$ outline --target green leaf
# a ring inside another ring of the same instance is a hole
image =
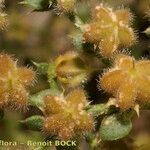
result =
[[[32,116],[20,122],[26,125],[30,130],[38,131],[42,131],[41,130],[43,126],[44,118],[43,116],[35,115],[36,116]]]
[[[37,68],[38,73],[43,74],[47,74],[49,66],[49,64],[47,63],[39,63],[33,62],[33,63]]]
[[[41,10],[41,11],[49,8],[50,6],[50,0],[25,0],[21,2],[18,4],[23,4],[27,5],[33,9],[34,10]]]
[[[83,48],[83,38],[82,40],[83,36],[82,34],[78,34],[76,35],[71,36],[73,43],[73,44],[77,50],[82,50]]]
[[[52,63],[50,64],[49,65],[48,70],[47,74],[48,72],[48,81],[50,84],[50,88],[54,90],[59,90],[60,89],[58,83],[57,82],[57,78],[55,70],[55,65],[56,64]]]
[[[84,30],[84,24],[82,20],[81,21],[81,17],[80,19],[77,15],[75,15],[74,22],[76,27],[80,29],[82,33],[83,31],[84,33],[85,28]]]
[[[37,68],[37,70],[40,74],[47,75],[48,79],[48,81],[50,84],[51,89],[58,90],[60,89],[58,83],[57,82],[57,78],[55,70],[55,64],[53,63],[48,63],[50,64],[46,63],[39,63],[33,62],[34,64]]]
[[[92,150],[96,149],[99,145],[99,142],[95,134],[96,133],[88,132],[86,134],[85,132],[85,137],[87,142],[90,146]]]
[[[49,64],[48,70],[47,74],[48,72],[48,77],[49,81],[50,81],[56,77],[55,66],[55,65],[56,64],[53,63]]]
[[[124,114],[112,114],[114,115],[107,116],[103,119],[100,127],[100,136],[102,140],[106,140],[111,141],[115,140],[120,139],[128,135],[130,132],[132,128],[132,123],[130,119],[131,118],[129,118]]]
[[[91,105],[89,106],[91,107],[87,108],[87,112],[92,114],[93,116],[98,117],[96,116],[102,115],[106,113],[107,113],[108,109],[107,105],[103,104],[99,104],[95,105]]]
[[[49,94],[53,94],[53,95],[58,93],[58,91],[49,89],[48,89],[41,91],[31,96],[30,97],[29,102],[30,100],[30,105],[35,106],[42,110],[44,106],[44,97],[48,95]]]

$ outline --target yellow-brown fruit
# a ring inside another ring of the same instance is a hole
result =
[[[150,76],[150,61],[148,60],[141,60],[137,62],[136,65],[137,71],[139,75],[143,75]]]
[[[85,30],[84,37],[85,41],[93,43],[100,48],[100,52],[103,56],[108,57],[110,57],[111,56],[113,52],[117,50],[119,46],[122,46],[127,47],[135,43],[136,39],[136,38],[135,34],[133,30],[130,26],[130,24],[132,20],[132,15],[129,10],[125,9],[116,10],[116,11],[111,8],[108,7],[103,5],[104,4],[99,4],[101,5],[96,6],[92,14],[92,22],[89,24],[85,26]]]
[[[20,81],[24,86],[28,86],[31,85],[34,80],[35,76],[35,72],[31,69],[23,67],[19,67],[18,70],[18,75],[20,79]]]
[[[87,67],[85,62],[84,61],[77,53],[70,52],[60,56],[55,60],[55,68],[56,75],[61,84],[63,84],[64,87],[74,87],[78,86],[82,82],[85,80],[86,80],[87,76],[88,67]]]
[[[75,89],[77,90],[73,90],[67,97],[57,96],[58,95],[54,96],[48,95],[45,99],[45,112],[47,115],[47,117],[45,118],[43,130],[48,133],[51,134],[55,135],[59,138],[63,140],[67,140],[72,138],[77,134],[82,134],[87,131],[91,131],[93,128],[94,123],[92,118],[84,109],[88,104],[85,93],[82,89]]]
[[[137,96],[135,87],[134,83],[133,83],[129,81],[126,82],[125,81],[123,85],[122,83],[117,92],[117,94],[118,103],[119,107],[123,110],[126,110],[130,108],[135,106],[135,102],[136,96]]]
[[[144,76],[140,78],[138,78],[138,82],[137,87],[138,85],[138,92],[137,90],[138,94],[138,100],[142,102],[149,103],[150,103],[150,81],[149,76],[145,77],[147,76],[144,77]]]
[[[65,12],[73,12],[75,7],[76,1],[77,0],[57,0],[57,5],[59,10]]]
[[[126,71],[128,67],[128,70],[133,68],[134,67],[134,63],[135,59],[134,58],[127,55],[121,54],[119,54],[115,56],[115,67],[118,68],[125,69]]]
[[[118,69],[119,70],[111,70],[105,73],[104,74],[100,80],[101,87],[99,87],[106,91],[113,94],[116,94],[116,89],[118,89],[122,83],[122,82],[124,79],[126,75],[126,74],[122,72],[122,71]]]
[[[28,68],[23,67],[19,67],[17,66],[17,62],[12,59],[9,55],[4,54],[0,54],[0,107],[2,108],[5,106],[9,106],[18,109],[25,109],[28,103],[28,93],[26,89],[27,86],[32,85],[33,81],[34,81],[35,75],[34,71]]]
[[[107,92],[111,93],[117,100],[118,105],[122,110],[126,110],[134,107],[136,103],[140,102],[145,103],[150,103],[150,70],[150,61],[148,60],[144,60],[136,61],[133,57],[126,55],[122,54],[118,54],[115,59],[114,64],[114,66],[100,78],[100,88],[101,88]]]
[[[49,114],[61,113],[59,112],[63,111],[64,108],[66,104],[66,101],[64,101],[64,97],[63,96],[59,96],[55,95],[56,96],[52,95],[49,95],[45,97],[45,109],[44,109],[46,114],[48,115]]]

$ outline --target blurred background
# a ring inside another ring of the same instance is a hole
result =
[[[65,52],[74,50],[74,48],[69,34],[73,33],[76,30],[72,22],[71,22],[63,15],[58,16],[53,12],[32,12],[32,10],[24,6],[18,4],[19,0],[5,0],[5,8],[2,9],[7,13],[8,25],[7,29],[0,32],[0,48],[1,52],[3,52],[14,55],[18,59],[20,64],[28,66],[32,66],[32,61],[39,62],[49,62],[53,60],[56,56]],[[114,1],[110,0],[103,0],[103,1],[117,8],[122,7],[129,7],[133,13],[135,17],[133,24],[133,26],[139,38],[137,44],[129,48],[131,52],[137,59],[143,57],[150,58],[150,38],[143,33],[150,25],[150,0],[118,0]],[[146,110],[141,112],[140,118],[135,117],[134,121],[133,130],[129,137],[119,141],[113,142],[102,143],[103,147],[102,150],[150,150],[150,111]],[[31,115],[38,112],[37,110],[31,112],[30,109],[27,113],[22,115],[14,112],[7,111],[3,120],[0,120],[0,139],[13,141],[37,140],[41,140],[44,138],[44,134],[27,130],[27,128],[23,126],[20,126],[19,121],[27,116]],[[80,4],[77,5],[79,13],[83,16],[88,13],[89,9],[88,10],[89,6],[95,5],[97,3],[102,2],[99,0],[80,0]],[[45,77],[39,77],[37,85],[31,89],[31,93],[35,93],[43,89],[48,88],[48,85]],[[87,88],[92,100],[96,101],[98,95],[100,96],[99,92],[90,90],[87,85]],[[26,147],[21,147],[15,148],[11,147],[9,149],[19,150],[30,149]],[[88,82],[92,82],[92,85],[96,87],[96,80],[94,77]],[[88,148],[82,148],[83,150]]]

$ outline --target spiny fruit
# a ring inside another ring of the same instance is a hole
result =
[[[69,12],[73,12],[74,11],[75,3],[76,5],[76,0],[57,0],[57,4],[58,10],[68,13]]]
[[[76,135],[79,134],[83,134],[84,132],[92,130],[94,125],[92,117],[87,113],[84,109],[88,104],[85,93],[82,89],[77,89],[75,90],[74,90],[69,94],[65,97],[58,95],[53,96],[51,95],[46,96],[45,101],[45,112],[47,115],[47,117],[45,118],[43,130],[48,133],[51,134],[55,135],[59,138],[63,140],[67,140],[72,138]]]
[[[136,61],[133,57],[126,55],[122,54],[118,54],[115,59],[114,64],[114,66],[101,77],[100,80],[99,84],[100,88],[101,88],[107,92],[111,93],[117,100],[117,104],[122,110],[126,110],[135,106],[135,104],[139,102],[144,103],[150,103],[150,61],[148,60],[142,60]]]
[[[73,52],[69,52],[63,55],[60,55],[55,61],[55,68],[56,75],[58,79],[64,86],[65,87],[75,87],[77,86],[87,78],[88,72],[88,67],[85,62],[81,57],[79,54]]]
[[[136,38],[135,34],[133,30],[130,26],[130,24],[132,20],[132,14],[127,9],[111,10],[113,9],[108,7],[101,4],[97,6],[96,6],[92,14],[92,21],[91,23],[86,25],[85,28],[84,38],[86,42],[90,42],[95,44],[98,48],[99,46],[100,52],[101,54],[106,57],[110,57],[112,54],[114,52],[121,46],[127,47],[135,43],[136,39]]]
[[[35,78],[35,72],[31,69],[23,67],[19,67],[17,66],[17,62],[12,59],[9,55],[5,54],[0,54],[0,107],[3,108],[6,106],[9,106],[13,108],[20,109],[24,109],[27,107],[28,101],[28,93],[26,89],[27,86],[32,85],[33,82]]]

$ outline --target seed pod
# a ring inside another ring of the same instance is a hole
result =
[[[55,65],[56,69],[55,68],[56,74],[56,75],[58,79],[64,86],[65,87],[75,87],[79,85],[87,78],[88,72],[88,66],[87,68],[86,64],[82,58],[76,53],[67,53],[64,55],[62,55],[58,57],[55,61]]]

